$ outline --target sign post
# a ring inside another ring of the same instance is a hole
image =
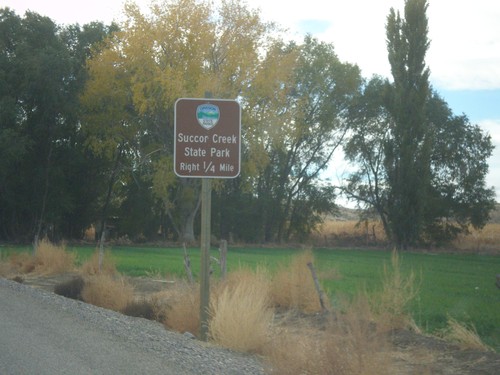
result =
[[[174,123],[174,171],[178,177],[202,178],[201,235],[200,307],[200,338],[206,342],[208,336],[209,281],[210,257],[211,217],[211,178],[236,178],[240,172],[241,148],[241,110],[238,102],[233,100],[207,99],[178,99],[175,104]]]

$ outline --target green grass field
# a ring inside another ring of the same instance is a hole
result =
[[[413,271],[419,281],[419,297],[412,305],[413,316],[418,326],[428,332],[434,332],[445,327],[448,316],[466,324],[473,324],[486,344],[500,351],[500,291],[495,285],[495,275],[500,272],[500,257],[491,255],[463,254],[438,254],[405,252],[400,255],[403,273]],[[372,292],[378,290],[382,284],[384,265],[390,265],[391,252],[375,250],[347,250],[315,249],[314,253],[315,257],[315,265],[323,287],[329,295],[334,307],[343,298],[353,296],[362,291]],[[183,264],[183,248],[126,247],[116,246],[109,250],[120,272],[132,276],[162,275],[166,277],[185,277]],[[272,271],[291,260],[292,256],[302,251],[295,249],[269,248],[229,248],[227,261],[228,273],[240,267],[252,267],[262,266]],[[79,264],[88,259],[95,250],[93,247],[68,247],[68,251],[76,251]],[[194,276],[198,276],[200,263],[200,248],[189,248],[188,252],[190,257]],[[26,248],[3,248],[4,255],[14,251],[30,251]],[[218,258],[218,250],[212,249],[212,255]],[[216,278],[218,274],[216,265],[214,265]]]

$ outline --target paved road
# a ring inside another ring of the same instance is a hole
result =
[[[27,374],[121,374],[214,374],[238,372],[238,359],[232,364],[236,367],[231,371],[231,357],[223,351],[223,360],[227,357],[229,362],[218,361],[219,369],[208,363],[213,359],[209,352],[205,358],[206,345],[177,334],[165,331],[158,323],[129,317],[28,287],[0,279],[0,375]],[[216,353],[222,351],[217,347]]]

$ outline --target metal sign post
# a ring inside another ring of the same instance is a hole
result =
[[[201,235],[200,303],[200,338],[206,342],[208,336],[208,326],[210,258],[211,216],[211,178],[235,178],[240,174],[241,142],[241,110],[238,102],[231,100],[207,99],[178,99],[175,104],[174,125],[174,171],[179,177],[202,178]]]
[[[209,283],[210,269],[210,248],[211,226],[211,179],[207,178],[202,178],[202,191],[201,195],[202,200],[201,209],[201,256],[200,279],[200,336],[201,340],[206,341],[208,338],[209,299],[210,291]]]

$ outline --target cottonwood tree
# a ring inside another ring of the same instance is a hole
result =
[[[92,80],[100,90],[94,90],[90,86],[86,97],[97,105],[109,120],[107,133],[98,136],[103,144],[111,142],[112,146],[117,140],[126,139],[127,144],[135,143],[134,150],[126,154],[131,156],[130,168],[150,167],[150,175],[153,191],[160,200],[179,239],[187,241],[194,241],[194,222],[199,205],[200,181],[193,179],[177,178],[173,173],[173,110],[176,99],[183,97],[203,97],[206,91],[210,91],[214,97],[236,99],[250,80],[259,57],[259,51],[270,28],[260,18],[257,12],[249,9],[240,1],[223,1],[215,9],[209,1],[177,0],[154,3],[148,14],[144,13],[133,3],[127,3],[120,33],[116,33],[105,48],[90,61]],[[101,100],[117,94],[117,100]],[[109,92],[113,85],[117,86],[116,94]],[[95,133],[103,132],[98,125]],[[111,114],[116,108],[117,116]],[[109,150],[117,149],[113,146]]]
[[[254,181],[254,188],[260,210],[263,241],[282,241],[290,239],[291,235],[304,236],[317,224],[321,214],[330,212],[335,208],[332,188],[320,183],[320,172],[326,168],[335,150],[342,142],[347,130],[344,120],[349,101],[357,90],[361,81],[358,66],[341,62],[336,55],[332,45],[321,42],[307,35],[302,45],[277,43],[269,52],[267,58],[261,65],[261,71],[252,88],[256,92],[248,96],[251,126],[246,139],[250,146],[254,148],[255,166],[259,170]]]

